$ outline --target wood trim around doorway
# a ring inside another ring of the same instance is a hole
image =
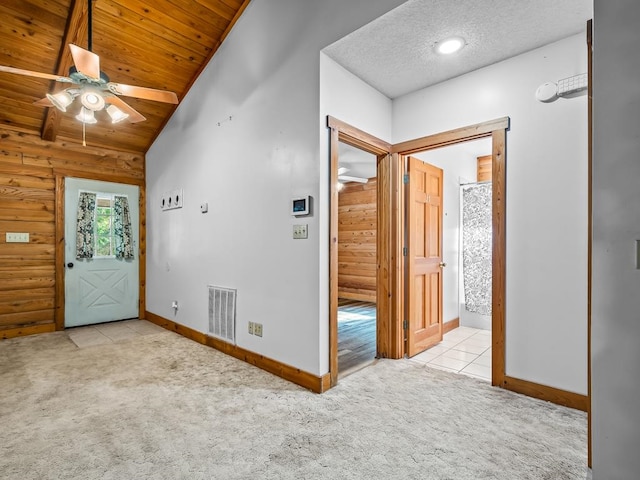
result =
[[[344,142],[378,155],[378,221],[377,232],[378,292],[378,314],[377,347],[379,356],[389,358],[402,358],[405,353],[404,332],[402,322],[404,311],[404,267],[402,252],[404,241],[404,209],[403,160],[406,155],[482,138],[492,138],[492,213],[493,217],[492,334],[492,385],[569,407],[584,410],[589,406],[589,397],[506,375],[505,353],[506,295],[506,133],[510,126],[509,116],[392,145],[387,144],[357,129],[331,117],[327,117],[327,124],[331,131],[331,171],[330,284],[335,281],[335,287],[330,287],[330,361],[331,387],[337,383],[337,194],[335,186],[337,182],[338,142]]]
[[[337,385],[338,379],[338,223],[338,150],[340,141],[377,156],[377,173],[378,177],[376,197],[378,210],[377,217],[377,243],[376,250],[378,270],[377,276],[376,329],[376,352],[378,357],[390,357],[394,339],[389,338],[393,321],[389,316],[392,310],[389,304],[394,297],[391,292],[394,285],[391,273],[397,271],[395,266],[396,256],[390,250],[388,232],[392,231],[392,222],[396,216],[392,208],[392,198],[397,189],[392,183],[397,180],[393,174],[392,160],[390,153],[391,145],[369,134],[328,115],[326,124],[330,130],[330,201],[329,294],[329,365],[330,387]],[[381,201],[388,205],[387,209],[380,210]]]
[[[492,385],[509,388],[505,381],[505,314],[506,270],[505,266],[506,248],[506,132],[509,128],[510,121],[508,117],[501,118],[440,133],[400,143],[392,146],[392,151],[402,158],[413,153],[422,152],[482,138],[492,138],[492,197],[493,201],[492,212],[493,223],[492,268],[493,273],[492,296]],[[395,328],[402,333],[402,326],[399,321]],[[400,267],[404,271],[404,264]]]
[[[378,174],[377,261],[378,266],[377,285],[377,357],[397,359],[405,356],[403,321],[404,315],[404,266],[402,252],[404,241],[404,194],[402,160],[404,155],[438,148],[477,139],[491,137],[493,142],[492,161],[494,236],[493,245],[493,307],[492,328],[495,332],[492,336],[492,384],[507,388],[511,385],[505,383],[504,334],[505,315],[506,201],[506,132],[509,127],[509,118],[505,117],[392,145],[387,143],[337,119],[327,116],[327,125],[330,130],[330,197],[329,306],[329,362],[331,386],[336,386],[338,378],[337,276],[338,266],[338,194],[337,190],[338,144],[343,142],[377,155],[378,159]]]
[[[587,21],[586,35],[588,66],[588,104],[588,208],[588,235],[587,254],[588,258],[587,263],[587,399],[588,397],[587,407],[588,429],[587,427],[588,447],[587,466],[592,469],[592,425],[591,396],[592,387],[591,338],[592,308],[591,302],[592,294],[592,241],[593,235],[592,218],[593,208],[592,195],[593,173],[593,61],[593,19]]]
[[[65,330],[65,285],[64,281],[65,269],[65,241],[64,237],[65,227],[64,204],[65,192],[65,177],[70,177],[91,180],[125,184],[139,186],[139,237],[138,241],[139,249],[139,304],[138,315],[140,319],[144,319],[146,310],[146,193],[144,181],[121,176],[96,174],[84,175],[79,171],[69,175],[62,171],[54,171],[55,177],[55,306],[54,314],[55,330]]]

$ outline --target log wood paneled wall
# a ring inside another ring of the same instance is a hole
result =
[[[477,182],[483,182],[492,180],[492,155],[483,156],[477,157]]]
[[[0,339],[55,330],[56,288],[56,268],[56,184],[62,185],[59,179],[67,176],[140,185],[144,187],[144,154],[95,148],[65,141],[47,142],[34,135],[0,126]],[[6,243],[6,232],[29,232],[29,243]],[[141,230],[141,240],[145,236]]]
[[[367,184],[353,183],[347,183],[339,195],[338,222],[338,294],[339,298],[376,302],[376,224],[377,220],[376,193],[377,185],[376,178],[371,178]]]

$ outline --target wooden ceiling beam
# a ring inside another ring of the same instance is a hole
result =
[[[69,69],[73,64],[73,60],[67,44],[72,43],[81,46],[87,45],[88,35],[88,4],[86,0],[72,0],[70,8],[69,14],[58,57],[57,75],[68,75]],[[59,129],[62,113],[57,108],[51,107],[46,109],[46,112],[41,131],[42,140],[55,141]],[[52,92],[59,88],[57,82],[54,82],[49,91]]]

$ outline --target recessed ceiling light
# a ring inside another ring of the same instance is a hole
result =
[[[436,52],[443,55],[447,55],[455,53],[462,49],[465,45],[465,40],[460,37],[452,37],[443,40],[436,43],[435,48]]]

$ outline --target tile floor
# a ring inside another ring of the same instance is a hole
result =
[[[411,361],[422,363],[434,368],[468,375],[491,382],[491,332],[468,327],[459,327],[444,335],[442,342],[409,359]]]
[[[90,347],[94,346],[131,340],[141,336],[165,332],[166,330],[145,320],[139,320],[135,319],[73,328],[67,330],[69,338],[80,348]]]

